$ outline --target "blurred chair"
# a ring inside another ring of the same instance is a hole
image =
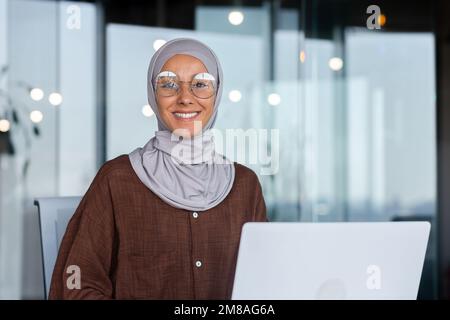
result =
[[[44,285],[44,290],[45,298],[47,299],[49,291],[52,274],[58,253],[59,247],[65,232],[67,224],[81,201],[82,197],[44,197],[40,198],[36,198],[34,203],[38,208],[41,243],[43,267]]]

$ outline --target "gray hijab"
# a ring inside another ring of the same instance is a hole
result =
[[[208,46],[194,39],[179,38],[169,41],[156,51],[151,60],[148,71],[147,91],[149,104],[153,110],[158,122],[158,131],[155,132],[155,136],[148,141],[143,148],[138,148],[129,154],[130,161],[134,170],[141,181],[153,192],[165,202],[174,207],[192,211],[203,211],[215,207],[225,199],[232,187],[235,175],[235,169],[233,163],[221,155],[215,152],[214,139],[211,129],[215,122],[222,92],[223,84],[223,78],[221,66],[216,55]],[[179,140],[168,128],[161,118],[158,110],[153,81],[167,60],[177,54],[184,54],[192,56],[202,61],[209,73],[215,77],[217,85],[215,101],[211,117],[201,132],[190,139]]]

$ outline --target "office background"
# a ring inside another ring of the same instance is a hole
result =
[[[179,36],[193,37],[205,42],[217,52],[225,73],[224,93],[216,127],[220,129],[277,129],[279,134],[279,145],[275,146],[270,138],[258,136],[259,143],[280,154],[272,159],[279,171],[272,175],[261,174],[262,163],[248,163],[245,156],[238,159],[259,173],[271,221],[304,221],[305,222],[424,220],[433,223],[419,295],[421,299],[448,298],[450,293],[450,206],[448,194],[450,190],[449,152],[450,62],[450,6],[447,1],[364,0],[167,1],[78,1],[0,0],[0,299],[38,299],[44,297],[38,220],[33,201],[34,197],[82,195],[102,163],[145,144],[157,128],[146,98],[146,75],[149,58],[163,42]],[[382,11],[377,19],[380,29],[369,29],[367,7],[375,3]]]

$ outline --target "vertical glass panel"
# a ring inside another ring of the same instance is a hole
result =
[[[434,298],[437,293],[436,278],[436,145],[435,98],[436,94],[435,73],[435,41],[432,26],[431,4],[423,3],[391,2],[380,8],[380,14],[371,20],[372,11],[366,12],[369,4],[362,1],[349,1],[344,5],[338,5],[332,1],[302,1],[307,19],[302,25],[306,36],[304,43],[306,60],[301,69],[305,115],[305,179],[303,183],[307,192],[307,203],[312,221],[382,221],[423,220],[432,222],[432,230],[422,280],[419,298]],[[369,28],[373,21],[379,22],[381,28]]]

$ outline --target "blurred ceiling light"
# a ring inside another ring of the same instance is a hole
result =
[[[44,95],[44,93],[42,89],[38,88],[32,88],[29,93],[30,94],[30,98],[35,101],[39,101],[43,99]]]
[[[160,39],[158,39],[153,42],[153,47],[156,52],[161,46],[163,46],[166,42],[166,40]]]
[[[0,132],[5,132],[9,131],[10,127],[10,122],[8,120],[4,119],[3,119],[1,120],[0,121]]]
[[[41,111],[37,110],[33,110],[30,114],[30,120],[34,123],[38,123],[42,121],[43,117],[43,115]]]
[[[382,14],[378,16],[378,22],[381,27],[383,27],[386,23],[386,16],[383,14]]]
[[[147,104],[143,106],[142,111],[143,115],[147,117],[151,117],[154,113],[151,107],[149,107],[151,106]]]
[[[328,64],[331,70],[332,69],[334,71],[338,71],[342,69],[343,65],[343,60],[341,58],[337,57],[334,57],[330,59]]]
[[[237,25],[235,26],[242,24],[242,23],[244,20],[244,14],[240,11],[233,11],[229,13],[228,18],[229,22],[233,25]]]
[[[54,106],[59,106],[62,102],[63,99],[61,94],[54,92],[49,95],[49,102]]]
[[[241,92],[238,90],[231,90],[229,93],[228,97],[230,101],[235,102],[239,102],[241,100],[242,96]]]
[[[305,52],[303,49],[300,53],[299,58],[300,58],[300,62],[303,63],[305,62],[306,54],[305,56]]]
[[[281,98],[279,94],[275,93],[272,93],[268,96],[267,100],[270,105],[275,106],[279,105],[281,101]]]

